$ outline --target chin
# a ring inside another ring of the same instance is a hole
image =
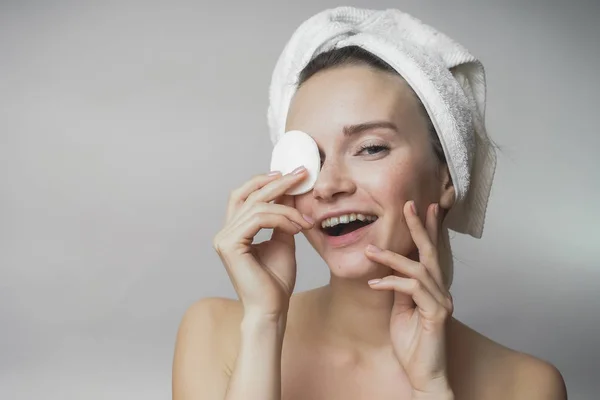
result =
[[[378,220],[359,229],[340,236],[330,236],[323,230],[316,230],[305,236],[329,267],[331,274],[337,278],[346,279],[366,280],[376,278],[382,278],[392,274],[391,268],[374,262],[365,255],[365,249],[369,243],[401,254],[406,254],[406,250],[409,250],[408,244],[401,240],[402,236],[408,236],[408,232],[400,232],[400,235],[390,235],[391,228],[388,228],[383,220]]]
[[[342,236],[332,237],[322,230],[315,232],[307,238],[328,266],[333,276],[344,279],[364,279],[379,278],[388,275],[389,269],[369,259],[365,254],[365,249],[369,243],[381,246],[381,226],[379,220],[360,229]]]
[[[336,254],[323,255],[324,260],[327,264],[333,276],[344,279],[365,279],[365,281],[374,277],[383,277],[382,272],[385,268],[375,263],[364,255],[365,252],[357,250],[342,252],[335,252]]]

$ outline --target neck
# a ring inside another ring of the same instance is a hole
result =
[[[390,321],[392,308],[395,298],[395,292],[374,290],[368,285],[366,277],[358,279],[349,279],[341,278],[331,275],[330,284],[322,288],[322,295],[320,303],[321,317],[324,331],[328,333],[328,338],[337,345],[351,348],[369,350],[376,349],[385,349],[391,347],[390,330]],[[393,270],[384,267],[378,271],[375,277],[384,276],[393,274]],[[418,254],[416,250],[407,257],[413,260],[418,260]]]
[[[365,279],[356,280],[339,278],[332,276],[329,285],[322,288],[322,297],[321,302],[322,320],[324,330],[336,345],[347,347],[368,349],[390,347],[390,316],[395,294],[391,291],[377,291],[370,288]]]

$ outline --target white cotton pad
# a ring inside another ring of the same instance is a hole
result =
[[[279,171],[285,175],[300,166],[305,166],[309,175],[297,185],[291,188],[286,194],[291,195],[299,195],[309,192],[313,188],[318,176],[320,169],[320,156],[317,144],[309,135],[301,131],[295,130],[284,133],[273,148],[271,163],[270,167],[271,171]]]

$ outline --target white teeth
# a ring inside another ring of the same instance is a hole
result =
[[[360,214],[361,213],[352,213],[350,214],[342,215],[337,217],[333,217],[323,220],[321,224],[323,228],[333,227],[339,224],[352,222],[357,220],[362,221],[370,221],[370,222],[374,221],[378,218],[377,216]]]

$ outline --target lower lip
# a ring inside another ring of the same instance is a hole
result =
[[[339,236],[332,236],[326,235],[326,240],[329,246],[336,248],[345,247],[353,244],[361,240],[367,232],[376,222],[376,221],[362,227],[347,234]]]

